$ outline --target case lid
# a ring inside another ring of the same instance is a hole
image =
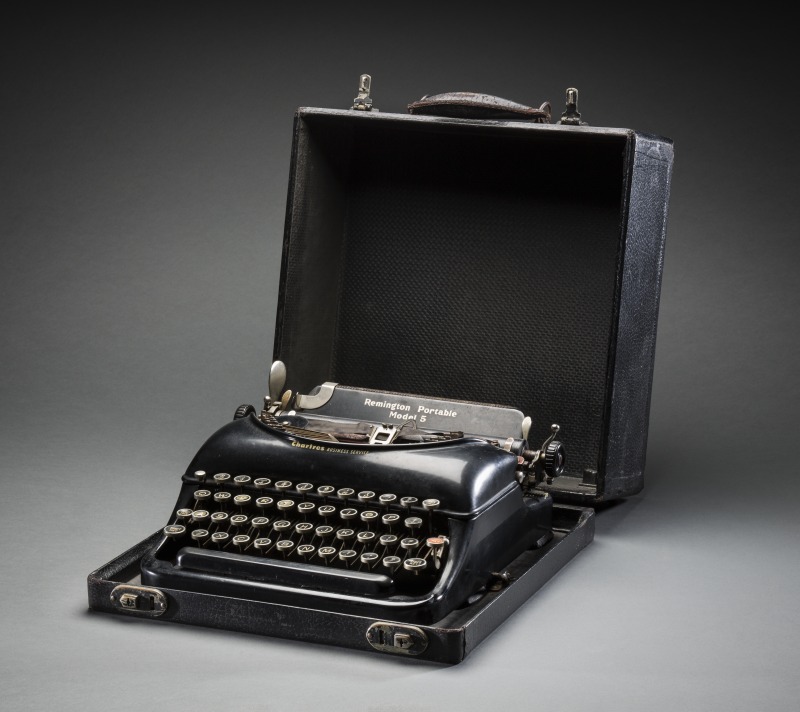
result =
[[[568,456],[566,474],[553,482],[554,498],[589,503],[636,493],[642,483],[672,149],[670,141],[629,130],[324,109],[302,108],[296,114],[274,355],[288,364],[292,387],[305,393],[327,380],[372,389],[511,406],[532,417],[531,442],[545,439],[551,423],[560,423]]]

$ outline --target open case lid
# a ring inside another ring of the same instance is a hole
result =
[[[532,417],[531,442],[543,440],[551,423],[559,423],[568,455],[566,473],[550,485],[554,499],[589,504],[638,492],[642,486],[672,152],[671,141],[629,130],[324,109],[302,108],[296,114],[274,356],[288,364],[292,387],[305,394],[325,380],[372,389],[511,406]]]

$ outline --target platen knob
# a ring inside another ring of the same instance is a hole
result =
[[[546,447],[545,456],[544,471],[549,478],[560,476],[564,471],[566,460],[566,453],[563,444],[559,441],[552,440]]]
[[[256,412],[254,406],[247,404],[243,404],[238,407],[235,412],[233,419],[235,420],[240,419],[245,417]]]

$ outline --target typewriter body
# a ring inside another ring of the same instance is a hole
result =
[[[484,95],[460,93],[429,96],[409,105],[407,114],[376,111],[365,74],[351,109],[298,109],[295,120],[272,367],[263,406],[244,405],[203,445],[176,481],[177,501],[165,505],[163,527],[89,576],[90,608],[135,617],[222,628],[441,662],[458,663],[593,539],[594,504],[634,494],[642,488],[672,153],[671,141],[626,129],[587,127],[577,108],[577,92],[569,89],[562,119],[553,125],[548,102],[534,108]]]

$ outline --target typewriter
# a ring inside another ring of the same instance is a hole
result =
[[[512,408],[368,391],[327,382],[304,396],[285,389],[286,367],[279,360],[270,368],[269,393],[260,412],[250,405],[239,406],[233,418],[205,443],[187,468],[175,508],[159,542],[141,561],[141,580],[144,585],[329,610],[421,624],[431,623],[486,591],[509,563],[526,550],[540,548],[552,539],[552,498],[538,487],[563,473],[566,455],[554,424],[540,449],[528,447],[531,420]],[[456,423],[460,429],[439,427]]]

